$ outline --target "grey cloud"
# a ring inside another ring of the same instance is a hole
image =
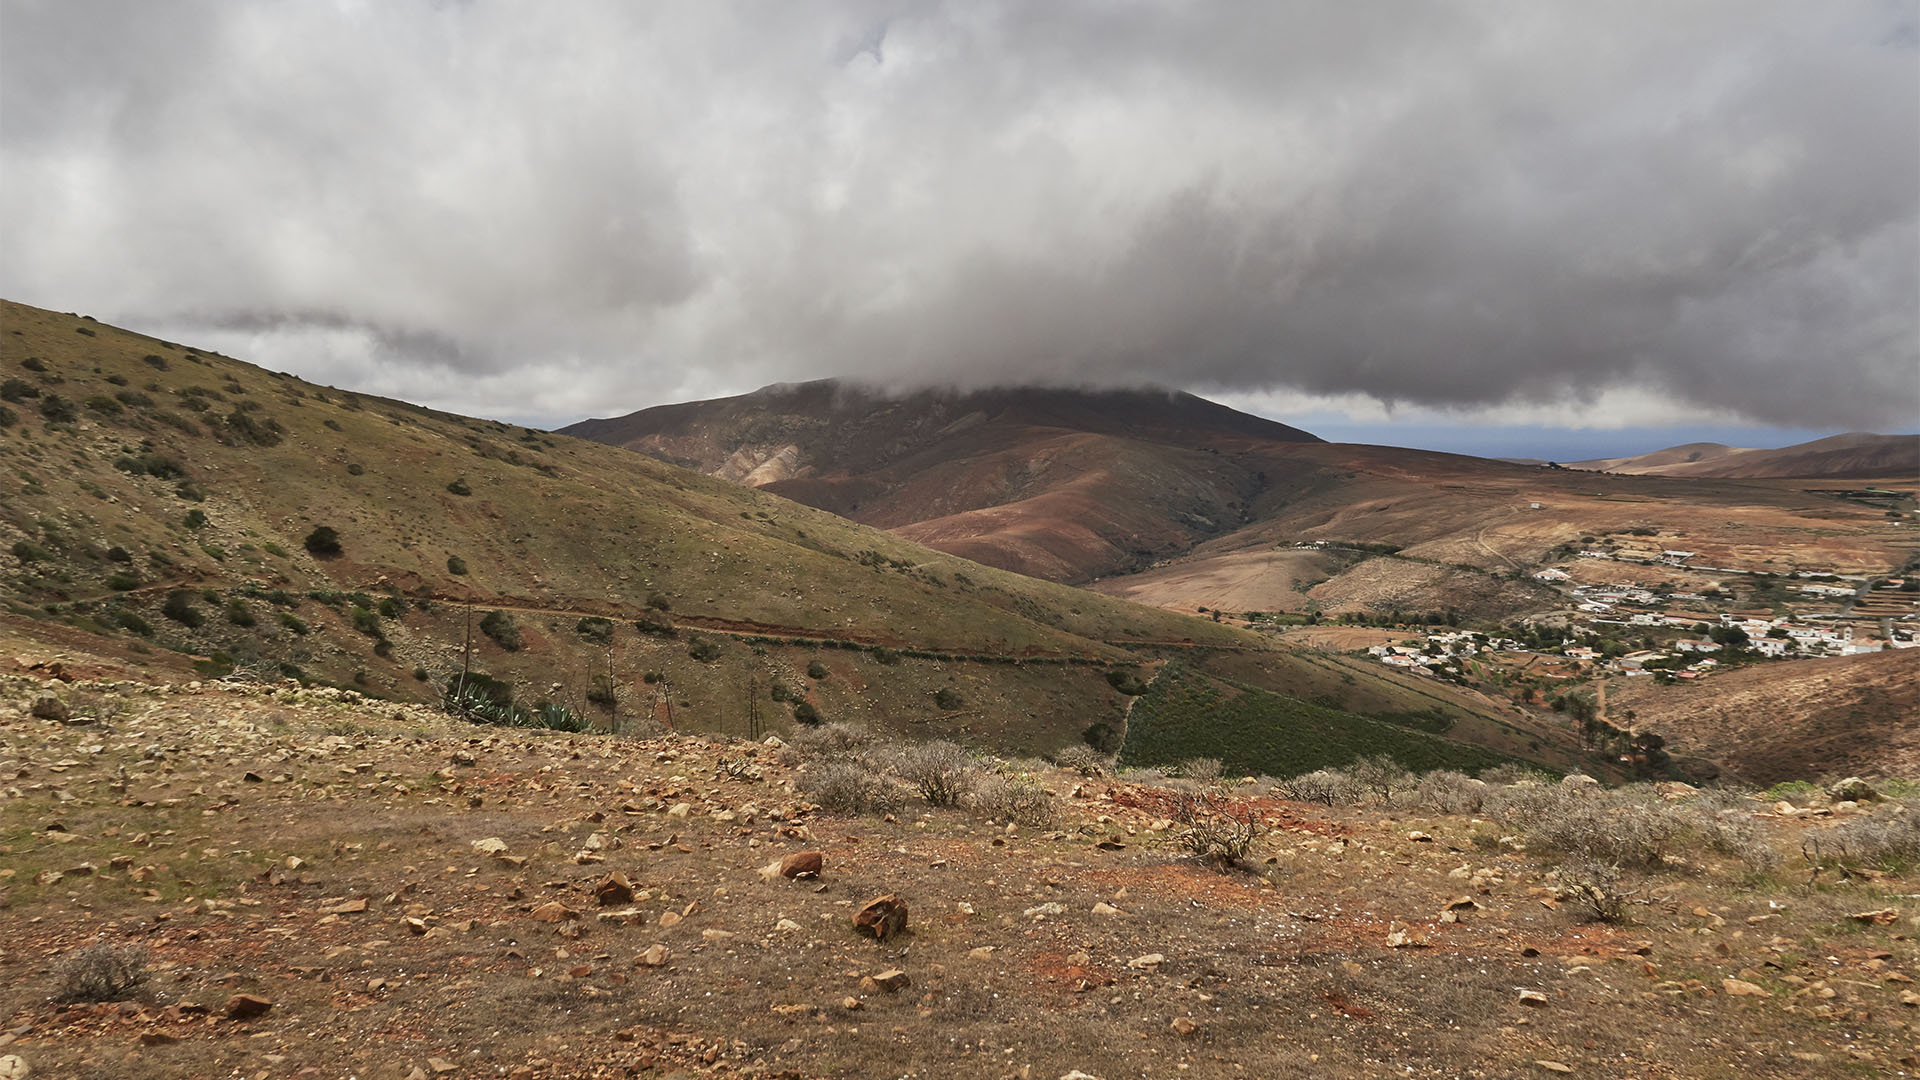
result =
[[[1438,406],[1567,401],[1630,385],[1760,422],[1829,427],[1911,428],[1920,407],[1920,14],[1913,0],[1233,5],[872,3],[839,6],[171,3],[5,0],[0,23],[0,294],[160,329],[276,367],[471,411],[559,420],[839,373],[894,383],[1157,383],[1225,393],[1287,388]]]

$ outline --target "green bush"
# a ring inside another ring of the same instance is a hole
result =
[[[282,611],[277,613],[278,620],[283,627],[297,635],[304,636],[309,633],[309,628],[306,623],[290,612]]]
[[[808,677],[815,680],[825,680],[829,674],[829,670],[823,662],[817,659],[809,662],[806,671]]]
[[[695,637],[689,641],[687,652],[692,659],[705,663],[710,663],[718,660],[722,654],[721,647],[716,643],[704,637]]]
[[[49,557],[49,551],[31,542],[23,540],[14,543],[10,549],[14,557],[22,562],[31,562],[44,560]]]
[[[588,616],[582,618],[576,623],[575,630],[581,637],[601,645],[612,644],[614,626],[611,620],[602,617]]]
[[[809,702],[801,701],[794,704],[793,709],[793,718],[796,723],[810,727],[820,725],[825,721],[816,707]]]
[[[450,574],[458,576],[466,575],[468,571],[467,565],[462,558],[456,555],[449,555],[446,562],[446,568]]]
[[[350,611],[350,620],[353,627],[356,631],[370,637],[378,638],[382,636],[382,628],[380,618],[376,612],[366,607],[354,606]]]
[[[398,619],[404,616],[406,609],[406,602],[403,598],[396,596],[388,596],[381,600],[377,608],[379,615],[385,618]]]
[[[40,397],[40,391],[38,387],[24,379],[13,377],[0,382],[0,400],[18,404],[30,398]]]
[[[450,482],[446,486],[446,491],[459,496],[470,496],[473,492],[463,476]]]
[[[338,533],[330,526],[322,525],[316,527],[303,541],[304,548],[316,557],[327,558],[336,557],[343,551]]]
[[[188,511],[183,520],[184,526],[191,530],[197,530],[206,527],[209,521],[205,513],[197,507]]]
[[[168,594],[162,608],[162,614],[174,621],[190,628],[199,627],[204,621],[204,617],[193,605],[194,594],[189,591],[177,590]]]
[[[226,606],[226,618],[229,623],[241,627],[250,628],[257,625],[257,619],[244,600],[237,597],[230,600]]]
[[[506,651],[518,651],[523,644],[520,632],[512,617],[502,609],[489,612],[481,621],[480,628],[483,633]]]
[[[114,622],[121,627],[139,636],[146,637],[152,637],[154,632],[150,623],[136,613],[128,610],[122,609],[114,614]]]
[[[42,400],[38,410],[48,423],[70,423],[78,419],[78,412],[73,403],[58,395],[49,395]]]
[[[952,688],[944,687],[934,692],[934,702],[939,709],[951,711],[964,707],[965,701],[962,695]]]

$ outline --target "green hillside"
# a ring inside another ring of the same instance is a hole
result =
[[[1018,750],[1052,750],[1100,721],[1119,727],[1127,700],[1104,677],[1112,667],[1210,645],[1221,655],[1270,650],[1264,640],[1229,627],[980,566],[804,506],[605,445],[325,387],[206,351],[19,304],[3,303],[0,323],[0,610],[11,627],[159,673],[303,678],[397,699],[436,700],[463,668],[501,680],[521,702],[564,701],[600,727],[775,731],[803,719],[857,719],[926,735],[949,734]]]
[[[1292,776],[1322,768],[1344,766],[1363,756],[1386,755],[1415,772],[1445,768],[1474,772],[1514,759],[1495,751],[1439,737],[1422,728],[1447,728],[1452,722],[1442,711],[1400,714],[1397,722],[1358,715],[1281,694],[1210,677],[1178,662],[1169,664],[1133,708],[1120,761],[1126,765],[1174,765],[1193,758],[1219,758],[1230,775]]]

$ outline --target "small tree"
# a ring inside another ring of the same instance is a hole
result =
[[[317,527],[303,540],[303,546],[314,556],[322,558],[332,558],[341,554],[342,546],[337,531],[330,526],[322,525]]]

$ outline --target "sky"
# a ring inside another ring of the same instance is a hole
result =
[[[1772,446],[1839,431],[1920,428],[1920,0],[1453,0],[1188,4],[1130,0],[654,4],[477,0],[0,0],[0,296],[144,330],[331,384],[539,426],[830,375],[894,385],[1176,386],[1335,438],[1563,460],[1698,440]]]

